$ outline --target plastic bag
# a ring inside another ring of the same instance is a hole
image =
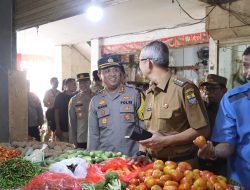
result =
[[[28,184],[27,184],[21,189],[24,190],[82,190],[82,189],[77,180],[70,176],[66,174],[60,173],[55,173],[45,172],[31,179]]]
[[[66,159],[59,162],[55,163],[51,165],[50,164],[49,171],[51,172],[58,173],[62,173],[70,175],[71,177],[78,178],[84,178],[87,176],[87,172],[88,164],[86,161],[86,160],[79,158],[72,158],[70,159]]]
[[[49,145],[43,144],[42,148],[40,149],[36,149],[33,151],[34,150],[30,147],[27,151],[24,158],[26,160],[32,161],[30,162],[34,163],[40,163],[44,162],[45,150],[48,146]]]

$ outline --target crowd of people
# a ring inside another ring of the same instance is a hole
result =
[[[51,84],[52,88],[46,92],[43,102],[46,109],[46,116],[48,132],[44,139],[45,141],[52,140],[66,141],[72,143],[77,147],[92,150],[105,150],[119,152],[130,156],[130,163],[147,163],[153,159],[170,160],[177,162],[185,161],[190,163],[193,167],[211,171],[219,175],[227,176],[246,187],[250,187],[250,182],[246,179],[250,174],[250,163],[247,158],[250,153],[249,139],[250,139],[249,117],[250,107],[250,47],[246,48],[242,58],[243,74],[249,83],[227,91],[227,81],[225,77],[213,74],[208,74],[205,80],[199,84],[200,90],[192,81],[173,74],[169,68],[169,49],[162,41],[152,41],[141,50],[139,66],[144,76],[150,81],[150,85],[146,92],[142,92],[133,86],[127,84],[125,71],[121,64],[118,56],[114,54],[105,55],[98,60],[98,71],[93,72],[93,81],[91,82],[89,73],[79,73],[75,79],[71,78],[64,80],[62,92],[57,90],[58,84],[57,78],[51,78]],[[35,122],[29,119],[29,135],[39,140],[39,129],[43,123],[41,116],[41,104],[38,98],[29,94],[29,117],[34,118]],[[130,135],[135,128],[143,128],[152,133],[152,137],[145,140],[135,141],[124,137]],[[198,150],[193,141],[196,137],[202,135],[208,140],[206,145]]]

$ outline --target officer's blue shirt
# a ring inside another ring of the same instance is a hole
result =
[[[250,189],[250,179],[249,181],[250,173],[250,83],[243,85],[235,88],[226,93],[222,99],[220,105],[212,135],[211,140],[215,142],[226,142],[230,144],[235,146],[235,153],[229,157],[229,178],[233,179],[243,185],[246,189]]]

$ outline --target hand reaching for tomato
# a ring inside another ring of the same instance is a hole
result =
[[[215,147],[214,147],[212,142],[211,141],[207,141],[207,143],[201,148],[199,148],[198,152],[198,156],[203,159],[207,159],[214,160],[216,159]]]
[[[206,144],[206,140],[204,136],[200,136],[196,137],[196,138],[193,142],[194,144],[200,148],[201,148]]]

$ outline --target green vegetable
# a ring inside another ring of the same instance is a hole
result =
[[[119,178],[118,173],[114,172],[109,172],[105,175],[105,179],[107,184],[106,186],[108,187],[108,190],[122,190],[121,180],[120,182]],[[123,185],[124,187],[124,184]]]
[[[107,182],[109,182],[115,179],[119,179],[118,173],[116,172],[108,172],[105,176],[106,183]]]
[[[95,190],[95,187],[91,184],[89,184],[81,182],[80,185],[81,185],[83,190]]]
[[[100,182],[96,183],[95,188],[95,190],[107,190],[106,185],[106,181],[105,180],[101,180],[103,181],[98,181]]]
[[[37,175],[43,172],[43,170],[38,166],[31,163],[30,161],[24,160],[18,157],[10,160],[0,162],[0,189],[5,189],[18,188],[23,186],[32,178],[36,175]]]

